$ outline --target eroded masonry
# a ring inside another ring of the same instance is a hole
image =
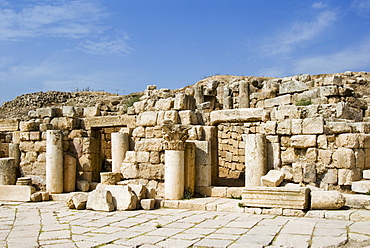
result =
[[[129,107],[121,105],[114,96],[107,98],[108,104],[91,107],[60,106],[34,109],[23,119],[1,119],[0,181],[1,185],[32,185],[38,191],[56,193],[94,190],[104,177],[106,184],[133,185],[143,185],[155,191],[157,196],[169,199],[183,199],[184,193],[223,197],[240,196],[245,188],[263,186],[274,187],[292,185],[316,187],[326,191],[331,190],[361,193],[368,193],[370,189],[370,123],[369,96],[361,87],[370,82],[370,76],[365,72],[347,72],[330,75],[303,75],[281,78],[215,76],[178,90],[158,89],[153,85],[148,86],[138,101]],[[98,197],[107,197],[104,192]]]

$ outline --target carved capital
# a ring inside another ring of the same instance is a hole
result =
[[[185,143],[188,137],[188,129],[190,128],[182,125],[176,125],[170,120],[164,120],[162,127],[164,142],[163,140],[164,149],[167,150],[184,150],[185,146]]]

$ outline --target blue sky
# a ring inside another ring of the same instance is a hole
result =
[[[370,61],[370,0],[330,0],[326,1],[268,0],[66,0],[0,0],[0,102],[11,100],[21,94],[50,90],[71,91],[88,87],[95,90],[103,90],[113,93],[125,94],[144,90],[146,86],[155,84],[160,88],[174,89],[193,84],[207,76],[218,74],[249,76],[266,76],[279,77],[302,74],[334,73],[348,71],[369,71]]]

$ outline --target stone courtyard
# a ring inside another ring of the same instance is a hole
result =
[[[104,212],[84,210],[69,210],[63,201],[52,201],[51,202],[31,203],[2,202],[0,208],[0,247],[16,248],[41,247],[105,247],[109,248],[122,247],[146,247],[150,248],[165,247],[261,247],[370,247],[370,210],[361,210],[353,211],[351,219],[348,211],[326,211],[328,219],[320,218],[277,216],[273,215],[260,215],[236,212],[177,209],[164,208],[150,211],[139,210],[135,211],[126,211]],[[232,205],[227,203],[236,200],[232,199],[210,199],[217,205]]]

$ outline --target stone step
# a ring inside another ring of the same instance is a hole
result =
[[[370,191],[370,180],[361,180],[363,181],[352,182],[352,191],[356,192],[357,193],[369,193]]]

